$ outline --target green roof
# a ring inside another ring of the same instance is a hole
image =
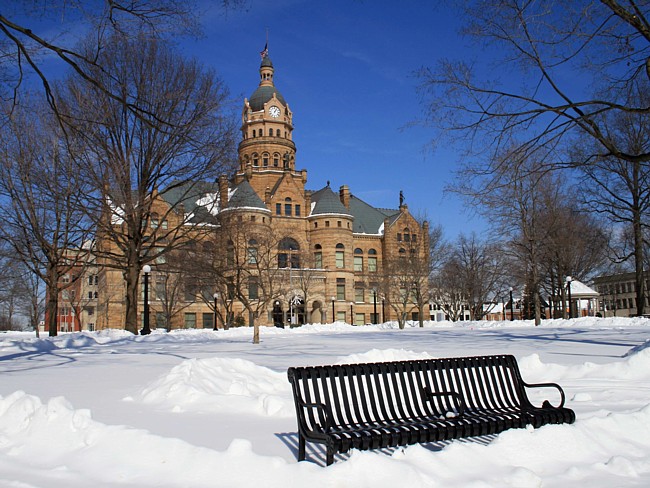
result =
[[[247,180],[243,180],[238,186],[233,189],[228,202],[228,208],[257,208],[267,210],[267,208],[263,201],[257,194]]]
[[[311,195],[312,208],[311,215],[324,214],[339,214],[350,215],[350,211],[342,204],[338,195],[333,192],[329,186],[327,186],[322,189],[315,192]]]
[[[380,209],[373,207],[367,203],[351,194],[350,199],[350,212],[354,217],[353,232],[367,234],[379,234],[386,218],[392,223],[399,214],[399,210],[387,209]]]

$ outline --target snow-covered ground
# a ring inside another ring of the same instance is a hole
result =
[[[429,323],[425,328],[409,327],[401,331],[393,325],[354,327],[343,324],[306,326],[292,330],[262,329],[260,345],[251,344],[252,331],[245,328],[218,332],[197,330],[136,336],[120,331],[75,334],[39,339],[25,333],[0,333],[0,487],[26,488],[181,487],[431,487],[591,487],[650,486],[650,319],[583,319],[545,322],[538,328],[527,322],[499,322]],[[512,430],[492,437],[339,455],[333,465],[325,468],[323,447],[307,444],[308,462],[296,463],[297,440],[295,414],[286,373],[288,366],[412,358],[512,353],[517,357],[527,382],[557,381],[567,393],[567,406],[577,411],[574,425],[554,425],[535,430]]]

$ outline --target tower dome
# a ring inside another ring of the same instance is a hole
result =
[[[259,111],[264,109],[264,104],[273,98],[274,95],[280,103],[286,107],[287,103],[282,95],[273,84],[273,78],[274,70],[272,62],[267,54],[263,58],[260,67],[260,84],[258,87],[249,99],[250,108],[254,111]]]

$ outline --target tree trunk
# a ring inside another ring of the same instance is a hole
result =
[[[259,344],[260,342],[260,334],[258,321],[256,319],[256,314],[253,314],[255,313],[249,311],[249,326],[253,326],[254,333],[253,336],[253,344]]]
[[[124,329],[136,335],[138,334],[137,308],[138,302],[138,294],[139,272],[138,266],[134,265],[129,265],[123,272],[126,287],[125,300],[125,324]]]
[[[639,212],[637,207],[634,212],[633,219],[634,245],[635,273],[636,301],[636,316],[642,316],[645,312],[645,298],[644,275],[644,271],[643,267],[644,261],[644,250],[643,233],[641,221],[641,213]]]
[[[57,267],[55,266],[50,266],[47,270],[47,278],[46,282],[47,294],[47,299],[45,315],[45,329],[48,330],[49,337],[57,336],[58,332],[57,327],[58,303],[58,281],[59,277]]]

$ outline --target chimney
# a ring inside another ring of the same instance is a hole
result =
[[[347,185],[342,185],[339,190],[340,200],[343,205],[349,210],[350,200],[350,194],[349,189]]]
[[[220,199],[220,209],[222,210],[228,207],[228,181],[226,175],[221,175],[218,180]]]

